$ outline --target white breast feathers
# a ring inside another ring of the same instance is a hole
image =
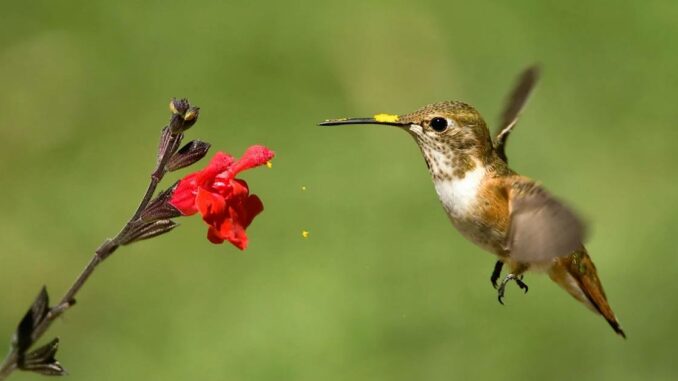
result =
[[[435,180],[435,189],[446,211],[453,220],[463,219],[467,217],[473,208],[477,200],[477,196],[483,179],[485,175],[485,169],[479,162],[473,169],[467,172],[463,178],[454,178],[450,180]]]

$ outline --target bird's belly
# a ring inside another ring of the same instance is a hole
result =
[[[451,222],[464,237],[484,249],[496,254],[502,251],[502,244],[505,238],[505,229],[493,218],[487,218],[493,214],[486,212],[489,204],[482,187],[482,183],[485,172],[482,167],[474,170],[467,172],[463,179],[441,180],[435,182],[435,187],[442,204]]]
[[[452,223],[455,227],[464,237],[480,247],[494,254],[499,254],[503,251],[502,244],[504,241],[505,233],[494,226],[481,219],[471,218],[456,218],[448,214],[449,217]]]

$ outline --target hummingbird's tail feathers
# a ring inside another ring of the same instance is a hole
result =
[[[595,312],[603,316],[615,332],[626,339],[625,333],[615,315],[607,300],[605,293],[598,277],[596,268],[583,245],[580,249],[567,256],[557,258],[549,273],[550,278],[557,283],[567,291],[574,297]]]

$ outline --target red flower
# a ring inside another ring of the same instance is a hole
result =
[[[170,203],[184,215],[191,215],[200,212],[204,221],[209,225],[207,238],[213,243],[220,244],[227,240],[243,251],[246,247],[248,242],[245,230],[250,224],[256,215],[263,211],[263,205],[260,199],[255,195],[250,195],[248,186],[246,182],[234,177],[240,172],[254,167],[261,166],[273,158],[274,153],[266,147],[260,146],[251,146],[240,159],[236,160],[231,156],[222,152],[217,152],[205,169],[188,175],[180,181],[173,194]]]

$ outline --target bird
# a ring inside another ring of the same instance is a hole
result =
[[[447,101],[430,104],[408,114],[378,114],[365,118],[328,119],[318,124],[322,126],[369,124],[393,126],[408,132],[415,140],[424,158],[438,197],[451,223],[466,239],[498,257],[489,280],[497,291],[497,299],[502,305],[507,284],[513,280],[526,294],[529,286],[523,281],[526,272],[545,272],[556,283],[592,311],[602,316],[617,334],[626,339],[626,334],[609,304],[595,266],[584,244],[587,234],[586,225],[574,210],[535,180],[517,173],[508,166],[505,144],[540,76],[540,66],[534,65],[525,69],[518,78],[506,101],[494,140],[480,112],[465,102]],[[507,275],[498,283],[504,265],[510,269]]]

